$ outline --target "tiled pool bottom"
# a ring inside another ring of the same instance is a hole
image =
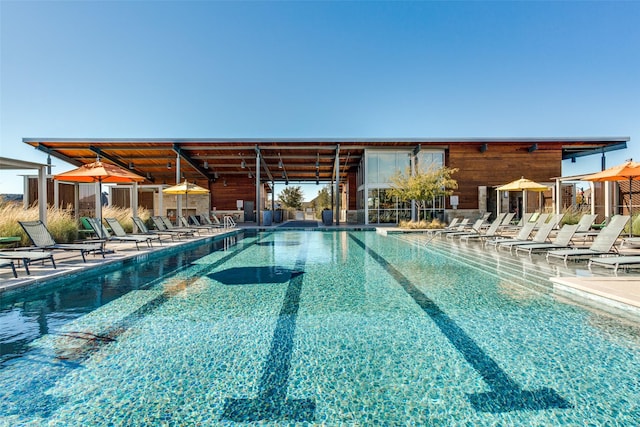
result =
[[[248,236],[236,245],[192,260],[185,269],[168,273],[80,317],[60,325],[31,344],[32,350],[0,368],[0,425],[227,425],[257,421],[271,425],[308,424],[332,425],[637,425],[640,418],[640,336],[636,325],[558,302],[554,298],[495,274],[497,265],[487,265],[487,272],[459,262],[455,257],[369,232],[311,232],[293,231]]]

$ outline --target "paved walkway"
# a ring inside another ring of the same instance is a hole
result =
[[[19,278],[14,278],[10,268],[0,268],[0,295],[5,291],[39,284],[92,269],[98,269],[130,259],[137,259],[144,260],[152,253],[189,245],[211,239],[222,238],[236,233],[237,229],[212,233],[204,232],[193,237],[172,240],[168,235],[163,237],[160,245],[156,240],[150,248],[141,243],[139,251],[134,242],[107,242],[105,247],[110,253],[105,254],[104,258],[99,254],[86,254],[86,262],[83,262],[79,251],[65,251],[57,250],[53,252],[57,268],[54,269],[51,261],[39,262],[33,262],[29,267],[31,274],[27,275],[23,266],[15,264]]]

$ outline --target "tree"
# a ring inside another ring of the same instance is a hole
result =
[[[321,217],[321,213],[323,209],[330,209],[332,204],[331,201],[330,186],[324,186],[318,193],[317,197],[312,201],[313,207],[315,209],[316,217],[319,218]]]
[[[286,207],[298,210],[302,208],[303,196],[302,190],[300,186],[293,186],[289,187],[286,187],[283,191],[278,194],[278,199],[281,204]]]
[[[389,193],[402,201],[408,201],[415,200],[419,210],[426,210],[429,204],[434,202],[436,198],[451,195],[454,189],[458,188],[457,181],[450,176],[459,170],[456,168],[450,168],[443,166],[439,168],[429,168],[427,171],[419,170],[412,176],[409,170],[404,174],[399,171],[391,177],[391,181],[392,187]]]

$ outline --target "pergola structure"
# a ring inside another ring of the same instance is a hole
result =
[[[255,180],[250,185],[255,185],[256,201],[260,199],[261,185],[279,182],[331,182],[333,191],[338,194],[339,185],[356,174],[367,149],[411,149],[414,153],[425,148],[437,148],[462,147],[470,153],[477,155],[505,146],[517,146],[524,154],[549,150],[561,150],[562,160],[571,159],[601,153],[604,161],[605,152],[626,148],[628,137],[609,137],[605,138],[438,138],[322,138],[318,139],[268,138],[120,138],[116,139],[38,138],[24,138],[23,142],[43,152],[76,166],[95,161],[96,157],[128,169],[146,179],[144,184],[171,185],[187,180],[210,188],[215,182],[245,179]],[[334,210],[339,211],[339,198],[335,197]],[[256,205],[258,219],[260,207]]]
[[[0,170],[38,170],[38,191],[39,195],[38,200],[39,218],[46,226],[47,220],[47,192],[46,188],[47,182],[46,178],[50,165],[2,157],[0,157]],[[25,207],[27,209],[26,203],[28,202],[24,199]]]

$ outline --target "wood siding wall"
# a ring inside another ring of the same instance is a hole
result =
[[[480,152],[478,143],[466,145],[460,144],[453,145],[447,150],[446,163],[448,167],[460,169],[453,177],[458,181],[459,188],[453,193],[459,196],[459,209],[478,209],[478,186],[487,186],[487,192],[493,191],[492,187],[502,185],[523,177],[542,183],[551,183],[551,178],[561,176],[562,153],[560,148],[552,145],[538,144],[538,149],[532,152],[527,151],[532,144],[511,144],[489,144],[487,149],[484,153]]]

